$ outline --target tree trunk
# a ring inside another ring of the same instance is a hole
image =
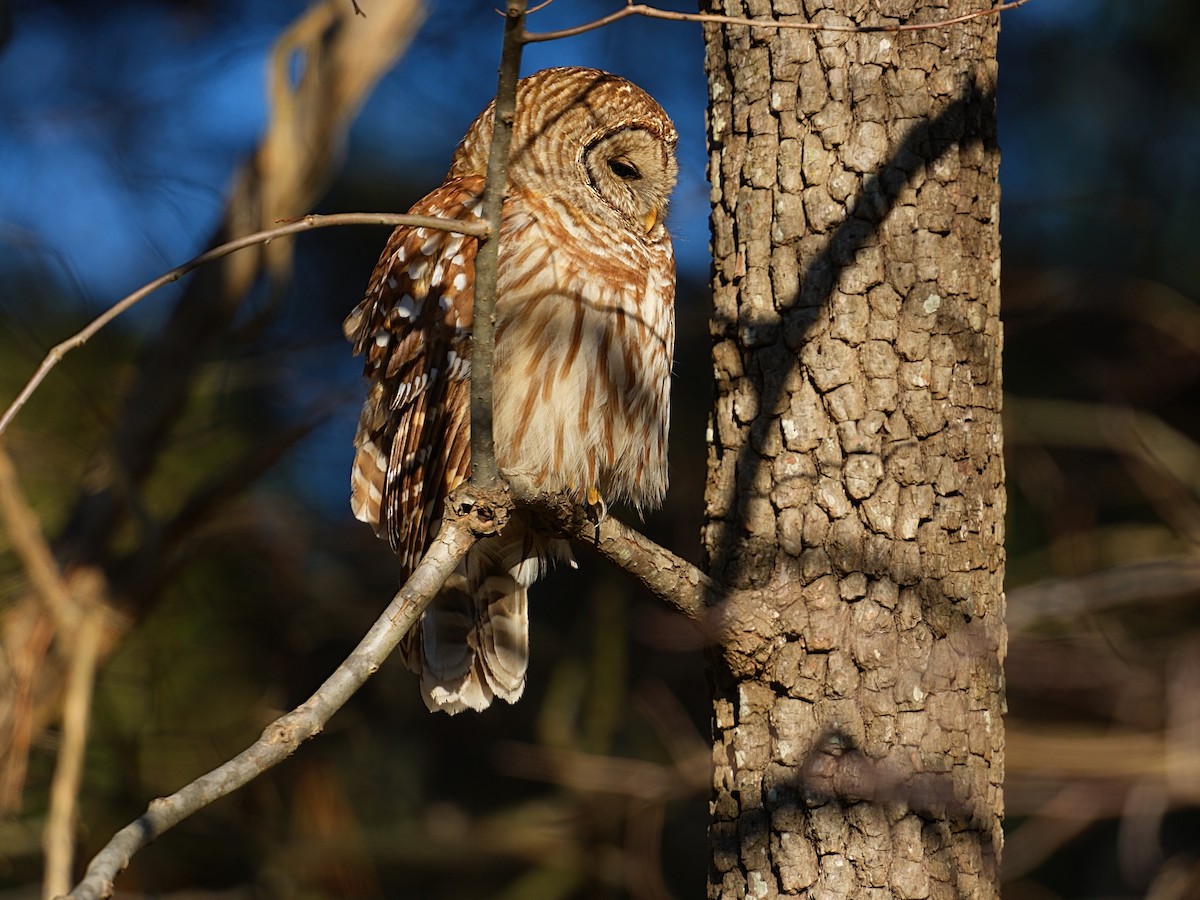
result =
[[[928,30],[853,34],[707,25],[715,308],[712,326],[716,403],[710,443],[705,536],[706,568],[720,582],[739,589],[727,605],[730,643],[713,666],[715,764],[709,897],[998,897],[1003,743],[1003,464],[1001,455],[998,191],[994,112],[996,16]],[[937,21],[979,8],[962,0],[710,0],[703,11],[840,25],[871,25]]]

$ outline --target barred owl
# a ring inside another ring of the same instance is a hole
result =
[[[640,508],[660,505],[667,487],[666,448],[669,417],[669,381],[674,335],[674,260],[664,218],[677,173],[674,126],[659,105],[640,88],[612,74],[585,68],[555,68],[524,77],[518,86],[508,190],[504,201],[499,249],[494,384],[494,433],[498,467],[510,483],[532,492],[565,493],[592,505],[619,499]],[[369,391],[360,416],[351,481],[352,512],[390,542],[407,577],[437,534],[446,496],[470,474],[469,376],[476,240],[437,230],[400,226],[393,232],[372,275],[365,298],[345,320],[344,333],[364,359]],[[403,644],[406,665],[420,675],[423,698],[432,711],[484,710],[496,696],[514,703],[524,690],[528,657],[527,589],[554,559],[571,560],[567,543],[537,531],[519,510],[500,534],[476,543]],[[413,207],[411,213],[457,218],[480,217],[493,115],[490,105],[471,125],[442,184]]]

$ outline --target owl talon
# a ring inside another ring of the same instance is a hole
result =
[[[597,487],[593,485],[587,488],[584,505],[587,517],[594,523],[594,541],[598,546],[600,525],[607,516],[607,505]]]

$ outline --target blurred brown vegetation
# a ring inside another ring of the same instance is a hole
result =
[[[62,364],[4,438],[23,495],[62,567],[62,583],[41,583],[6,531],[0,549],[0,897],[38,897],[51,784],[63,739],[62,702],[86,609],[105,608],[75,834],[80,864],[155,796],[173,790],[242,749],[278,713],[304,699],[352,646],[394,592],[394,569],[385,547],[343,510],[334,516],[302,489],[328,457],[312,435],[350,442],[358,379],[332,378],[318,362],[342,349],[337,323],[354,302],[384,235],[303,237],[298,265],[318,289],[285,288],[293,260],[251,254],[189,287],[164,333],[116,326]],[[1200,417],[1196,406],[1200,355],[1200,272],[1170,249],[1200,242],[1200,222],[1158,210],[1136,181],[1114,186],[1065,226],[1061,246],[1049,246],[1026,209],[1005,217],[1006,419],[1010,500],[1007,898],[1200,897]],[[655,898],[699,896],[704,878],[708,788],[707,688],[697,633],[583,552],[581,571],[558,573],[534,594],[531,685],[520,705],[452,719],[427,715],[410,676],[393,661],[296,758],[178,827],[139,856],[120,882],[122,896],[218,897]],[[277,83],[275,127],[233,191],[223,234],[307,211],[333,176],[338,143],[370,78],[403,43],[399,31],[372,56],[355,43],[342,95],[322,81],[288,105],[287,77]],[[696,559],[708,364],[705,288],[682,284],[671,500],[646,526],[659,542]],[[0,329],[0,395],[7,403],[52,343],[83,324],[35,273],[5,273],[10,293],[28,298],[18,327]],[[1183,40],[1198,14],[1181,2],[1156,5],[1128,38],[1156,51],[1183,96],[1195,102],[1200,81]],[[422,186],[393,186],[376,195],[345,172],[322,203],[332,209],[405,208]],[[280,60],[294,40],[335,68],[332,3],[315,7],[280,39]],[[1133,263],[1113,258],[1103,238],[1113,232],[1148,249]],[[295,322],[297,295],[310,298],[309,322]],[[375,3],[365,23],[378,30],[388,15]],[[1050,46],[1078,65],[1079,44]],[[1079,230],[1100,221],[1091,249]]]
[[[1066,896],[1194,897],[1200,889],[1200,645],[1196,601],[1199,597],[1200,454],[1195,403],[1200,361],[1200,306],[1164,285],[1140,279],[1106,279],[1093,273],[1044,271],[1011,273],[1005,285],[1010,393],[1006,393],[1006,434],[1011,512],[1009,556],[1009,717],[1006,796],[1009,824],[1004,868],[1012,896],[1047,897],[1039,873]],[[1033,366],[1044,392],[1038,397],[1011,388],[1023,365]]]

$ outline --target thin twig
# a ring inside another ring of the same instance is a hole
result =
[[[97,602],[91,602],[75,630],[63,708],[62,737],[50,791],[50,806],[43,832],[44,870],[43,897],[49,900],[64,893],[71,885],[75,847],[75,827],[95,678],[107,610]]]
[[[585,24],[549,32],[527,32],[524,36],[524,43],[534,43],[571,37],[607,26],[630,16],[641,16],[653,19],[767,28],[847,33],[870,33],[915,31],[942,28],[1018,8],[1030,0],[1014,0],[989,8],[934,22],[884,25],[842,25],[743,18],[703,13],[690,13],[662,10],[628,0],[626,6],[612,13]]]
[[[101,314],[79,332],[53,347],[21,392],[0,417],[0,436],[6,431],[12,420],[52,369],[68,352],[82,346],[103,327],[156,290],[176,281],[203,265],[250,246],[267,243],[276,238],[318,228],[347,225],[405,225],[443,230],[483,238],[489,233],[485,223],[421,216],[380,213],[343,213],[328,215],[309,215],[270,229],[256,232],[220,245],[173,269],[127,296]]]
[[[508,0],[497,91],[493,109],[493,122],[483,205],[484,216],[490,228],[491,237],[482,242],[476,258],[473,308],[471,384],[471,443],[472,483],[481,487],[494,486],[499,480],[493,440],[493,384],[495,305],[502,208],[506,191],[516,94],[524,35],[525,0]]]
[[[1114,451],[1151,505],[1157,510],[1161,518],[1192,546],[1200,541],[1200,503],[1195,492],[1196,475],[1200,469],[1200,447],[1152,414],[1136,412],[1126,407],[1108,405],[1097,408],[1100,429],[1106,434]]]
[[[126,868],[134,854],[167,830],[220,797],[228,795],[293,754],[303,742],[319,733],[328,721],[379,667],[415,622],[478,536],[501,528],[508,510],[476,502],[467,514],[448,511],[443,527],[415,571],[352,653],[307,701],[267,726],[259,740],[237,756],[167,797],[153,800],[143,815],[119,831],[90,862],[84,878],[69,895],[69,900],[98,900],[113,895],[113,878]],[[448,508],[458,509],[451,498]]]
[[[321,0],[313,3],[288,26],[271,47],[265,75],[270,109],[266,129],[254,153],[232,174],[223,214],[198,252],[241,236],[291,221],[309,212],[326,188],[339,161],[345,135],[373,87],[409,43],[421,18],[422,0],[400,0],[376,5],[369,24],[355,16],[345,0]],[[198,380],[221,343],[237,338],[236,324],[252,295],[261,301],[240,327],[252,327],[281,301],[283,289],[293,276],[294,239],[272,241],[193,272],[154,339],[142,349],[130,390],[122,392],[106,444],[91,463],[67,515],[59,546],[72,561],[109,565],[115,555],[114,537],[130,517],[140,517],[140,491],[162,461],[167,446],[193,398]],[[61,673],[46,671],[45,681],[61,680]],[[45,696],[55,693],[52,682]]]
[[[702,620],[713,605],[729,593],[699,569],[613,517],[608,515],[598,526],[585,516],[579,505],[565,498],[517,498],[531,505],[547,520],[551,528],[579,543],[591,547],[677,611],[694,620]]]

